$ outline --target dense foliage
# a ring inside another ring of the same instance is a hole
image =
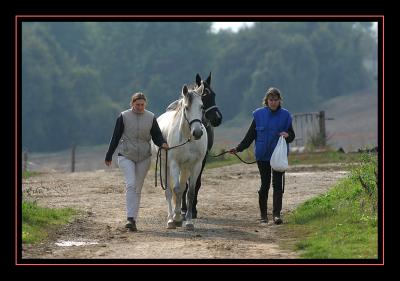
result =
[[[243,114],[247,115],[260,105],[267,87],[275,86],[281,89],[284,97],[284,106],[294,113],[311,109],[322,100],[340,95],[344,95],[370,87],[374,80],[375,71],[370,62],[376,60],[376,42],[369,28],[372,23],[328,22],[259,22],[250,28],[243,29],[236,33],[228,31],[211,33],[211,22],[23,22],[22,28],[22,147],[31,151],[53,151],[67,148],[74,143],[86,145],[107,143],[111,136],[115,120],[119,113],[128,107],[131,94],[138,91],[144,92],[149,98],[148,109],[159,115],[164,111],[168,104],[178,98],[183,84],[194,82],[196,73],[206,76],[212,71],[212,85],[217,95],[217,102],[224,116],[225,122]]]

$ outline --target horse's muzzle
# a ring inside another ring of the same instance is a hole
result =
[[[203,131],[200,129],[196,130],[193,130],[192,134],[195,139],[196,140],[200,139],[203,134]]]
[[[214,118],[216,119],[211,119],[210,122],[213,127],[217,127],[221,124],[222,120],[222,118]]]
[[[222,120],[222,115],[218,109],[216,108],[208,114],[210,115],[208,117],[206,114],[206,117],[210,122],[213,127],[217,127],[221,124]]]

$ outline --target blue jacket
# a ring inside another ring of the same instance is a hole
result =
[[[270,161],[273,151],[276,146],[279,139],[279,133],[283,131],[287,133],[289,128],[292,123],[292,119],[290,113],[285,109],[281,107],[274,112],[267,107],[266,107],[256,109],[253,113],[253,115],[256,125],[255,153],[256,161]],[[288,149],[289,152],[289,146]]]

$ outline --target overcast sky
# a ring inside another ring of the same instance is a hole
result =
[[[244,26],[250,26],[254,24],[254,22],[213,22],[212,29],[214,32],[218,32],[221,29],[231,29],[236,32],[240,28]],[[375,32],[376,34],[377,30],[377,23],[375,22],[372,28]]]
[[[216,32],[221,29],[231,29],[236,32],[239,28],[247,25],[250,26],[254,23],[252,22],[213,22],[212,30],[215,32]]]

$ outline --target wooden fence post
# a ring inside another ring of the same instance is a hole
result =
[[[26,151],[24,151],[23,156],[23,171],[25,171],[26,173],[27,169],[28,155],[28,152]]]
[[[324,146],[326,145],[326,135],[325,118],[325,113],[324,111],[320,111],[319,114],[319,129],[321,140],[321,145]]]
[[[74,143],[72,147],[71,156],[71,172],[74,172],[75,170],[75,156],[76,144]]]

